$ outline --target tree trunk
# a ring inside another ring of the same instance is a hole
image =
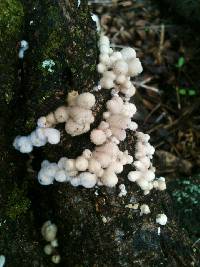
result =
[[[36,178],[42,160],[58,161],[61,156],[72,158],[77,157],[86,148],[92,148],[88,133],[78,137],[71,137],[65,133],[63,127],[58,128],[62,131],[62,142],[55,146],[50,145],[36,149],[28,156],[15,151],[12,146],[13,138],[19,134],[29,134],[35,127],[37,118],[46,114],[65,102],[67,92],[74,90],[81,92],[86,91],[91,91],[97,80],[96,66],[98,61],[97,36],[95,25],[91,18],[89,8],[84,0],[78,8],[77,1],[57,0],[22,0],[2,0],[0,4],[0,23],[3,30],[0,36],[2,50],[1,57],[1,88],[0,149],[1,213],[0,240],[1,254],[5,255],[7,267],[19,266],[23,267],[40,266],[54,266],[49,257],[44,254],[43,249],[45,244],[40,233],[42,224],[47,220],[55,222],[58,227],[59,252],[62,258],[60,266],[94,266],[98,267],[135,266],[195,266],[197,262],[188,238],[176,225],[171,200],[166,193],[154,193],[144,196],[136,186],[128,182],[126,177],[129,170],[127,167],[120,178],[120,182],[125,183],[128,193],[125,198],[118,198],[118,188],[109,189],[104,187],[96,189],[75,188],[68,184],[56,184],[46,187],[39,184]],[[95,120],[93,128],[101,121],[106,102],[110,97],[108,91],[95,92],[97,103],[94,110]],[[147,203],[152,211],[150,215],[140,216],[139,211],[127,208],[127,204]],[[160,230],[162,234],[158,235],[158,227],[155,223],[155,216],[162,211],[166,212],[169,219],[168,224]],[[26,52],[23,60],[18,59],[18,44],[23,38],[29,42],[29,48]],[[134,149],[133,137],[130,133],[125,143],[120,147],[133,153]],[[55,64],[50,72],[41,65],[46,60],[53,60]]]

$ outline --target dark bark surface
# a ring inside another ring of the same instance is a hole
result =
[[[54,146],[48,145],[40,149],[36,149],[29,155],[23,155],[12,149],[12,141],[17,134],[29,134],[35,127],[37,118],[46,114],[65,102],[67,92],[74,90],[81,92],[86,91],[91,91],[97,80],[96,67],[98,56],[97,42],[98,38],[94,24],[91,19],[90,12],[86,3],[82,0],[79,9],[76,1],[24,0],[2,0],[0,24],[4,29],[0,37],[2,50],[1,57],[1,91],[0,96],[1,102],[0,162],[1,166],[0,175],[1,184],[0,189],[1,210],[0,224],[0,254],[6,255],[6,266],[11,267],[19,265],[23,267],[36,266],[53,266],[49,257],[44,254],[43,249],[45,243],[41,236],[40,230],[43,223],[50,218],[58,227],[59,252],[62,258],[61,266],[94,266],[98,267],[135,266],[198,266],[197,257],[193,252],[188,237],[177,227],[171,201],[166,193],[154,192],[145,197],[136,186],[128,182],[126,177],[129,170],[127,167],[120,178],[120,182],[126,183],[128,194],[123,198],[118,198],[118,189],[97,188],[91,189],[75,188],[67,184],[55,184],[47,187],[39,185],[36,178],[42,160],[58,161],[61,156],[74,157],[80,155],[85,148],[92,148],[88,133],[81,136],[72,138],[64,132],[63,126],[58,127],[62,133],[61,144]],[[95,93],[97,100],[94,112],[96,121],[92,127],[98,125],[107,100],[110,97],[108,91],[102,91]],[[161,227],[161,236],[158,235],[158,227],[155,223],[155,215],[163,211],[168,215],[169,222],[165,227]],[[135,203],[148,204],[151,210],[151,214],[144,216],[139,216],[139,210],[129,209],[126,205]],[[18,60],[18,42],[23,39],[29,41],[29,49],[25,53],[25,57],[23,61]],[[129,132],[127,141],[121,145],[121,149],[129,149],[130,153],[134,154],[134,138]],[[55,63],[52,74],[42,67],[42,61],[52,59]]]

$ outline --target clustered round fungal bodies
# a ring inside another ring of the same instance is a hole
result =
[[[155,188],[162,191],[166,189],[165,178],[161,177],[155,180],[155,169],[152,164],[151,160],[155,151],[154,147],[149,144],[149,142],[150,136],[141,132],[136,132],[136,135],[135,133],[137,139],[135,149],[135,159],[136,159],[133,164],[134,168],[135,166],[135,171],[131,171],[128,175],[128,179],[132,182],[136,182],[140,188],[144,191],[144,194],[149,194],[150,190],[154,188]]]
[[[58,144],[60,141],[60,132],[54,128],[57,124],[61,123],[65,123],[65,129],[67,133],[73,136],[80,135],[90,130],[90,126],[94,121],[94,117],[92,113],[92,108],[95,104],[95,98],[93,94],[89,93],[83,93],[79,95],[76,91],[72,91],[72,92],[68,94],[68,106],[62,106],[58,107],[55,111],[50,113],[46,116],[40,117],[37,122],[37,128],[30,135],[26,136],[17,136],[13,142],[13,146],[22,153],[30,153],[33,149],[33,147],[40,147],[46,145],[47,143],[54,144]]]
[[[100,37],[99,44],[100,53],[99,60],[100,62],[97,67],[98,72],[102,74],[102,79],[101,77],[100,83],[101,87],[105,89],[110,89],[114,88],[116,92],[120,92],[124,94],[126,98],[130,98],[134,95],[136,90],[131,81],[130,80],[131,77],[134,77],[141,73],[143,69],[140,60],[136,57],[136,53],[134,49],[129,47],[125,48],[118,52],[113,51],[110,47],[110,43],[109,38],[103,35]]]
[[[100,55],[97,70],[102,76],[99,83],[98,88],[106,89],[111,91],[112,98],[106,102],[106,110],[103,114],[103,118],[98,127],[92,130],[90,134],[90,141],[95,144],[94,151],[85,149],[81,155],[74,159],[63,157],[56,163],[51,163],[47,160],[43,160],[38,176],[39,183],[43,185],[51,185],[54,181],[61,182],[68,182],[75,186],[82,186],[86,188],[93,188],[95,185],[113,187],[118,183],[118,175],[123,171],[124,165],[130,164],[135,168],[128,175],[128,180],[135,183],[143,190],[144,194],[149,194],[152,189],[165,190],[166,188],[165,178],[161,177],[156,180],[155,173],[155,169],[151,162],[155,149],[149,144],[150,135],[137,131],[138,125],[132,120],[136,111],[136,106],[130,102],[130,98],[135,94],[135,88],[130,79],[142,72],[142,66],[139,59],[136,56],[135,50],[129,47],[125,48],[118,52],[111,50],[109,39],[105,36],[101,34],[99,42]],[[54,128],[58,123],[65,123],[65,131],[72,136],[76,136],[84,133],[90,130],[90,126],[94,121],[92,110],[95,104],[95,98],[93,94],[89,93],[83,93],[79,95],[76,91],[72,91],[68,96],[68,105],[60,107],[46,116],[38,119],[38,128],[28,136],[16,137],[14,143],[14,147],[24,153],[29,153],[33,148],[33,146],[41,146],[47,143],[55,144],[60,141],[60,132]],[[126,140],[126,130],[133,131],[135,138],[135,153],[134,158],[126,151],[119,150],[119,143]],[[148,205],[144,204],[141,208],[141,215],[151,213]],[[119,197],[127,194],[124,185],[121,185]],[[157,219],[158,223],[167,220],[161,215],[161,219]]]
[[[51,254],[51,259],[53,263],[58,264],[60,263],[61,258],[57,251],[58,243],[58,241],[56,237],[57,233],[57,226],[54,224],[49,220],[44,223],[41,229],[41,233],[43,237],[43,238],[49,243],[44,246],[44,252],[45,254],[50,256]]]
[[[132,156],[128,155],[128,151],[124,152],[120,151],[116,143],[109,141],[108,140],[105,144],[95,147],[94,152],[87,149],[83,151],[82,155],[75,159],[71,159],[64,157],[59,160],[58,163],[50,163],[46,160],[41,163],[41,169],[38,174],[38,179],[41,184],[46,185],[52,184],[55,180],[58,182],[70,182],[73,186],[77,186],[81,185],[86,188],[91,188],[96,185],[104,185],[110,187],[114,187],[118,183],[118,179],[117,175],[123,171],[123,166],[127,164],[131,164],[133,160]]]

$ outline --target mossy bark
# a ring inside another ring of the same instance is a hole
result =
[[[11,267],[19,265],[23,267],[36,266],[53,266],[49,257],[43,253],[44,242],[40,233],[41,226],[45,221],[50,219],[58,225],[59,252],[62,258],[61,266],[101,266],[192,266],[191,262],[197,263],[195,256],[190,247],[190,243],[186,235],[179,231],[174,218],[170,200],[166,193],[153,193],[145,198],[137,187],[127,182],[126,176],[128,169],[120,176],[120,183],[125,183],[128,191],[127,197],[118,198],[118,189],[92,189],[74,188],[67,184],[56,184],[46,187],[39,184],[36,178],[42,159],[57,161],[61,156],[76,157],[86,148],[92,148],[88,134],[73,138],[67,135],[61,125],[62,141],[59,145],[53,146],[48,145],[40,149],[36,149],[29,156],[18,153],[12,147],[12,141],[17,134],[27,134],[35,128],[36,121],[39,116],[45,115],[64,102],[67,94],[70,90],[91,91],[97,79],[95,71],[98,57],[97,40],[97,34],[86,1],[82,1],[79,8],[76,1],[24,0],[2,0],[2,14],[9,12],[9,20],[0,23],[5,26],[13,21],[13,30],[6,30],[1,37],[1,43],[3,48],[1,69],[3,80],[1,84],[1,132],[0,136],[1,170],[1,226],[0,253],[6,255],[6,266]],[[107,91],[96,92],[97,102],[94,113],[96,120],[92,127],[96,126],[100,120],[109,95]],[[125,206],[131,203],[148,203],[152,211],[150,215],[141,217],[138,210],[129,209]],[[169,218],[169,223],[160,230],[162,234],[158,235],[158,228],[155,224],[155,216],[163,210]],[[23,60],[19,61],[17,45],[22,38],[29,42],[29,48],[26,52]],[[134,137],[129,133],[127,142],[122,145],[123,149],[129,149],[130,153],[134,152]],[[50,72],[42,63],[46,60],[52,60],[55,64]],[[10,8],[11,3],[14,7]]]

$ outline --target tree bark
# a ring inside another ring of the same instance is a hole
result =
[[[58,161],[59,157],[66,156],[72,158],[77,157],[86,148],[92,148],[89,137],[89,133],[73,138],[66,134],[62,126],[58,127],[62,134],[62,141],[56,146],[49,145],[36,149],[29,156],[18,153],[13,149],[12,144],[14,137],[19,134],[28,135],[35,127],[37,118],[46,114],[65,102],[67,92],[74,90],[81,92],[86,91],[91,91],[97,80],[96,66],[98,61],[97,36],[95,25],[91,18],[89,9],[85,1],[81,1],[80,7],[73,1],[60,0],[56,1],[45,0],[41,1],[33,0],[2,0],[1,16],[0,23],[5,29],[0,37],[3,53],[1,53],[1,73],[2,78],[0,95],[1,103],[0,136],[1,178],[1,224],[0,253],[6,256],[6,267],[12,267],[18,265],[22,267],[37,266],[54,266],[49,257],[44,254],[43,249],[45,244],[40,233],[42,224],[47,220],[55,222],[58,227],[59,252],[62,258],[61,266],[94,266],[98,267],[135,266],[197,266],[197,260],[193,252],[187,235],[178,228],[174,214],[171,201],[167,193],[158,193],[154,191],[151,195],[143,196],[137,186],[129,183],[126,178],[129,169],[127,167],[120,177],[120,183],[125,183],[128,193],[125,198],[118,198],[118,188],[109,189],[104,187],[99,189],[75,188],[68,184],[56,184],[46,187],[39,184],[36,178],[42,160]],[[108,91],[94,92],[97,100],[94,113],[95,121],[91,128],[96,127],[101,120],[106,101],[110,98]],[[126,207],[127,204],[144,203],[150,205],[151,215],[140,216],[138,211]],[[158,235],[158,227],[155,223],[155,216],[162,211],[166,212],[169,219],[168,224],[160,230],[162,234]],[[26,52],[23,60],[18,60],[18,42],[23,39],[29,41],[29,48]],[[128,132],[128,138],[120,147],[134,153],[134,137]],[[52,59],[55,63],[52,73],[42,67],[42,62]]]

